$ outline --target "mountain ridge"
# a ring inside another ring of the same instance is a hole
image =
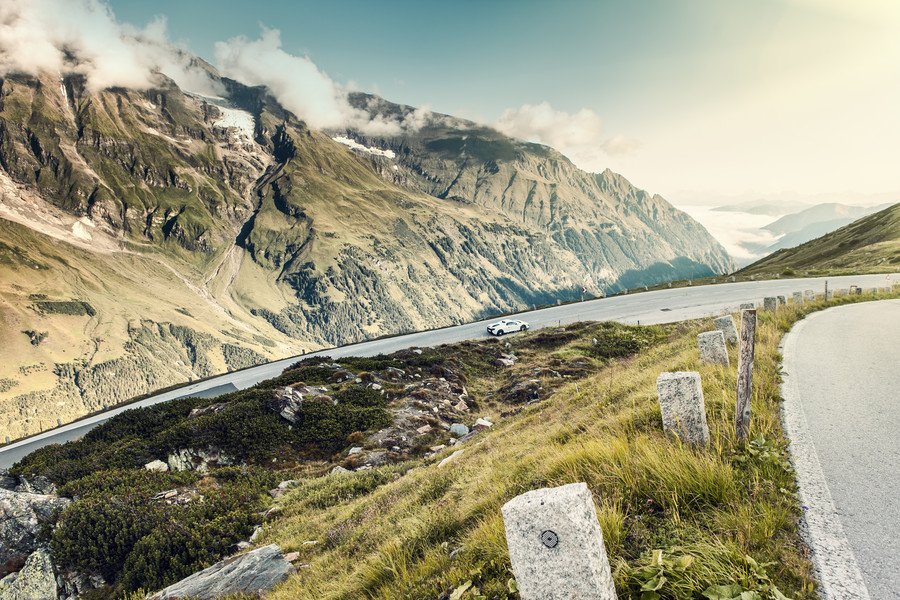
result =
[[[355,129],[343,132],[355,140],[395,153],[395,158],[354,150],[334,139],[337,133],[312,130],[264,89],[219,77],[223,101],[183,91],[169,79],[144,92],[118,88],[91,93],[78,76],[5,77],[0,83],[0,170],[5,180],[0,232],[4,337],[11,339],[0,378],[12,382],[0,395],[0,421],[13,436],[24,435],[158,387],[304,351],[384,334],[456,323],[526,306],[576,298],[584,285],[593,294],[621,289],[621,281],[652,283],[666,277],[706,275],[730,270],[731,260],[701,226],[657,196],[636,189],[620,175],[583,173],[555,150],[505,137],[496,130],[418,110],[419,128],[406,127],[389,136],[368,137]],[[87,303],[95,315],[43,311],[35,307],[48,301],[55,311],[68,302]],[[36,345],[21,331],[47,332]],[[142,368],[149,348],[159,359]],[[667,226],[679,235],[664,236]]]

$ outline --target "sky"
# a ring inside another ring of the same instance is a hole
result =
[[[50,37],[47,52],[14,57],[13,67],[43,58],[55,65],[52,47],[81,47],[96,85],[124,79],[141,80],[147,62],[163,62],[186,82],[195,74],[159,48],[174,44],[201,56],[228,74],[249,83],[270,85],[284,104],[315,125],[347,124],[376,129],[393,127],[391,123],[364,123],[340,98],[349,89],[371,91],[392,100],[489,123],[509,134],[555,146],[587,171],[609,168],[681,205],[712,204],[771,197],[824,198],[860,203],[900,199],[900,2],[889,0],[649,0],[595,1],[459,0],[452,2],[333,0],[329,2],[170,0],[5,0],[0,8],[0,45],[4,35],[2,23],[30,23],[6,49],[39,47],[35,40]],[[110,50],[76,39],[115,27],[142,37],[142,45]],[[3,11],[26,16],[16,21]],[[81,5],[83,18],[71,17]]]

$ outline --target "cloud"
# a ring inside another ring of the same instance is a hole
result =
[[[235,37],[225,42],[216,42],[215,49],[217,67],[223,75],[250,85],[264,85],[283,106],[304,120],[313,128],[330,129],[351,127],[372,135],[392,135],[401,132],[401,124],[395,119],[379,114],[374,115],[349,105],[348,96],[351,86],[344,86],[334,81],[308,57],[290,54],[282,48],[280,30],[263,27],[260,38],[252,40],[244,36]]]
[[[602,120],[593,110],[583,109],[573,113],[557,110],[548,101],[536,105],[526,104],[518,108],[507,109],[493,125],[504,134],[548,145],[562,152],[580,167],[588,170],[599,171],[606,167],[610,156],[619,156],[633,152],[640,146],[637,141],[621,135],[606,137]]]
[[[208,91],[212,82],[201,70],[191,64],[190,57],[167,40],[165,19],[157,18],[142,30],[117,21],[109,6],[99,0],[4,0],[0,5],[0,74],[23,73],[34,75],[44,72],[83,75],[90,90],[98,90],[117,86],[144,90],[157,83],[157,73],[162,70],[179,84],[190,83],[198,91]]]

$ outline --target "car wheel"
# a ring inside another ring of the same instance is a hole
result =
[[[504,335],[505,331],[502,329],[498,329],[496,335],[499,337],[503,335]]]
[[[520,331],[524,332],[527,328],[527,326],[526,325],[522,325],[519,331]]]

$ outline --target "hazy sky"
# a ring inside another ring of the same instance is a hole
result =
[[[508,132],[558,146],[584,168],[598,171],[609,166],[638,185],[680,201],[793,191],[802,195],[850,191],[861,194],[900,192],[900,2],[893,0],[624,0],[620,2],[425,1],[229,2],[206,0],[110,1],[117,18],[142,27],[159,14],[167,18],[168,36],[215,63],[215,43],[244,35],[251,44],[265,27],[280,30],[282,51],[307,57],[332,79],[402,102],[498,124]]]

